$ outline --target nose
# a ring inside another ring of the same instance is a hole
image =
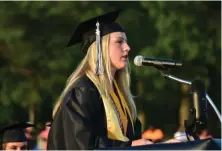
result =
[[[131,49],[127,42],[125,42],[124,49],[122,50],[127,51],[129,52]]]

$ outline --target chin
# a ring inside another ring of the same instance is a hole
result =
[[[124,69],[127,65],[126,63],[121,65],[118,67],[118,70]]]

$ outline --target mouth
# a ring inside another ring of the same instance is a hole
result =
[[[126,60],[128,59],[128,55],[126,55],[122,56],[123,59]]]

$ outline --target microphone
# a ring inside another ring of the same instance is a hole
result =
[[[178,67],[182,66],[182,62],[174,60],[165,59],[151,58],[140,56],[136,56],[134,59],[134,64],[137,66],[143,66],[141,65],[147,66],[162,67],[171,68]]]
[[[196,111],[195,118],[197,123],[203,126],[205,126],[207,123],[208,116],[207,115],[207,105],[206,94],[203,82],[200,80],[194,80],[191,85],[191,94],[192,102],[192,106],[195,110]]]

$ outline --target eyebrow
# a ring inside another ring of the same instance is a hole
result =
[[[127,41],[127,38],[121,37],[117,37],[117,38]]]
[[[27,147],[27,145],[25,144],[22,146],[20,147]],[[10,147],[17,147],[17,145],[13,145]]]

